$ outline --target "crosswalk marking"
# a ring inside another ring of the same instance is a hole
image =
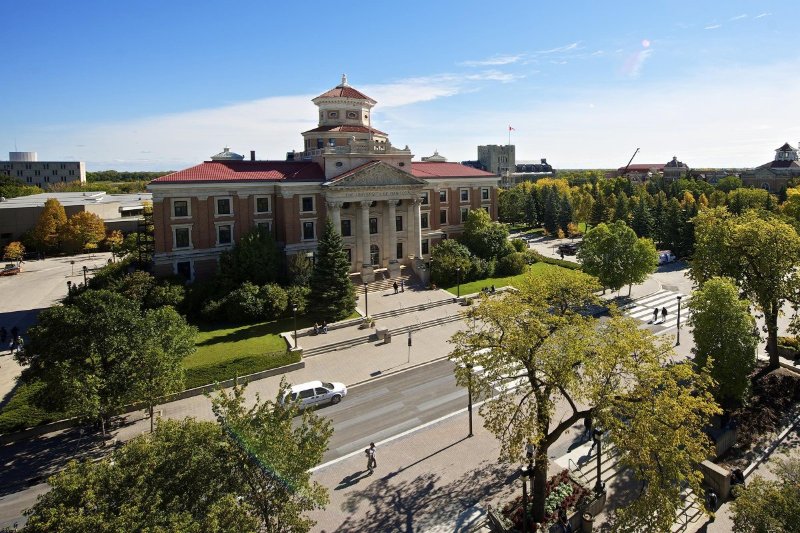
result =
[[[636,300],[634,304],[626,309],[625,312],[628,316],[647,323],[653,323],[653,317],[654,309],[659,308],[658,317],[654,324],[664,329],[669,329],[677,326],[677,321],[678,301],[677,297],[679,293],[663,289],[655,293],[646,297]],[[683,325],[691,314],[686,305],[688,302],[688,297],[683,297],[681,301],[681,321]],[[666,320],[663,320],[661,310],[664,306],[667,310],[667,315]]]

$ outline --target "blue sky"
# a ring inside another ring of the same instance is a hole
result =
[[[451,160],[476,159],[477,145],[506,143],[510,123],[518,160],[545,158],[558,168],[621,167],[638,146],[637,162],[665,162],[675,155],[692,166],[754,166],[772,159],[775,147],[800,140],[800,63],[792,21],[797,17],[791,3],[766,1],[536,2],[482,2],[473,1],[337,3],[324,2],[80,1],[0,0],[3,15],[3,79],[0,84],[0,158],[13,149],[38,151],[40,160],[84,160],[89,169],[175,170],[200,162],[227,145],[242,154],[256,149],[259,158],[283,158],[288,150],[302,147],[300,132],[315,126],[316,113],[310,99],[336,85],[344,72],[352,85],[378,100],[372,120],[397,146],[409,145],[418,158],[437,150]]]

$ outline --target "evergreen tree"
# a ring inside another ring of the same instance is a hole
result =
[[[596,226],[606,221],[606,206],[604,194],[596,185],[593,192],[594,202],[590,215],[590,222],[592,226]]]
[[[328,219],[321,237],[318,242],[316,254],[316,261],[311,280],[310,307],[317,318],[324,320],[336,321],[346,318],[355,308],[355,290],[349,276],[350,264],[344,251],[342,237],[334,227],[332,221]]]
[[[648,204],[644,196],[640,196],[632,215],[631,224],[632,229],[635,231],[638,237],[643,237],[652,238],[653,226],[654,221]]]
[[[785,183],[780,189],[777,196],[778,196],[778,203],[782,204],[786,201],[788,196],[787,193],[787,187]]]
[[[526,197],[525,201],[524,210],[524,214],[525,222],[530,226],[539,226],[540,222],[536,204],[536,200],[533,189],[530,194]]]
[[[565,194],[560,197],[560,203],[558,213],[558,227],[566,234],[568,234],[568,226],[573,220],[573,208],[569,196]]]
[[[629,214],[628,197],[624,191],[621,191],[617,197],[614,213],[614,220],[617,221],[618,220],[628,224],[629,220],[628,219]]]
[[[662,247],[666,247],[666,238],[665,215],[666,204],[665,200],[666,196],[663,191],[657,193],[652,210],[653,220],[653,226],[652,235],[655,242]]]
[[[672,197],[668,202],[664,210],[664,217],[662,239],[662,245],[671,250],[679,257],[681,256],[680,251],[682,239],[683,211],[677,198]]]
[[[692,255],[694,251],[695,239],[694,224],[693,220],[698,212],[698,208],[696,202],[685,204],[681,210],[680,227],[680,240],[678,248],[680,252],[674,252],[681,257],[687,257]]]
[[[549,234],[554,235],[558,232],[558,212],[559,208],[558,203],[558,192],[556,188],[544,187],[541,192],[541,196],[543,205],[542,220],[544,228]]]

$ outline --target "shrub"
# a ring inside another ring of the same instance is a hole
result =
[[[534,250],[529,250],[525,252],[526,262],[529,264],[540,262],[554,265],[573,270],[579,270],[582,268],[580,264],[570,261],[547,257]]]
[[[239,323],[250,322],[260,320],[263,316],[264,308],[259,297],[259,287],[251,282],[244,282],[239,288],[233,291],[224,299],[223,306],[226,317],[230,322]]]
[[[523,239],[512,239],[511,243],[516,252],[524,252],[528,247],[527,242]]]
[[[484,279],[493,275],[490,271],[495,269],[490,268],[490,262],[476,256],[471,256],[469,262],[469,269],[468,276],[465,276],[461,281],[471,281]]]
[[[287,293],[283,288],[276,284],[268,284],[261,287],[258,292],[258,298],[262,301],[263,316],[268,320],[272,320],[278,317],[284,313],[288,304],[288,297]]]
[[[497,275],[504,276],[512,276],[520,274],[524,271],[527,265],[526,255],[521,252],[515,252],[499,259],[497,263]]]
[[[305,314],[307,308],[308,298],[310,292],[310,288],[306,286],[293,285],[286,288],[287,300],[287,309],[291,311],[291,305],[297,305],[297,314],[300,315]]]

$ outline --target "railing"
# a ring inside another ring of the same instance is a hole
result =
[[[318,149],[308,150],[304,153],[304,157],[310,157],[329,154],[372,154],[376,153],[391,154],[411,154],[410,149],[399,149],[392,146],[391,143],[375,142],[370,143],[371,142],[359,142],[351,143],[345,146],[328,146]]]

